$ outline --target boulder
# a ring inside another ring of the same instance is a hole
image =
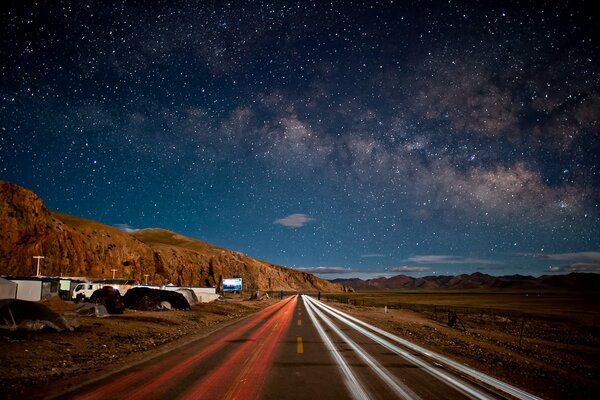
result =
[[[104,305],[100,304],[90,303],[80,303],[75,309],[75,314],[82,316],[93,316],[101,318],[108,317],[109,315],[107,309]]]

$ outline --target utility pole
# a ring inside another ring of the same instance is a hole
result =
[[[115,274],[117,270],[118,269],[111,269],[112,273],[112,279],[115,279]]]
[[[46,258],[43,256],[33,256],[34,259],[37,259],[37,271],[36,276],[39,276],[40,274],[40,260]]]
[[[148,278],[149,274],[144,274],[145,280],[145,284],[148,285]]]

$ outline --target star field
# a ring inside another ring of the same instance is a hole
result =
[[[33,189],[52,210],[97,220],[124,230],[161,227],[275,263],[314,271],[324,277],[393,275],[400,272],[422,275],[483,271],[497,275],[579,271],[600,272],[600,83],[598,19],[589,1],[536,2],[336,1],[325,2],[83,1],[9,1],[0,6],[0,178]]]

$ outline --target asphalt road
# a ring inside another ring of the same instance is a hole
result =
[[[178,349],[64,394],[59,398],[86,399],[371,399],[490,399],[507,398],[536,399],[527,393],[419,347],[402,339],[357,320],[307,296],[293,296],[236,323]]]

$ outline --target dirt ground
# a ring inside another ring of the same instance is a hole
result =
[[[585,299],[579,303],[555,297],[531,301],[520,296],[510,297],[470,296],[423,293],[419,297],[387,293],[383,295],[357,294],[350,298],[325,296],[323,300],[362,319],[425,347],[522,388],[543,398],[556,399],[600,399],[600,309]],[[238,297],[219,302],[194,306],[191,311],[163,311],[159,312],[126,310],[124,314],[102,318],[65,316],[79,320],[81,328],[74,332],[14,332],[0,331],[0,388],[0,399],[39,399],[161,353],[209,333],[272,304],[278,300],[250,301]],[[72,310],[75,304],[56,299],[46,304],[63,315]],[[448,325],[447,311],[457,312],[457,323],[452,329]],[[524,313],[524,301],[528,304]]]
[[[168,351],[182,344],[207,334],[276,302],[272,299],[257,301],[244,300],[240,297],[230,297],[226,301],[196,305],[189,311],[143,311],[125,310],[124,314],[102,318],[65,315],[74,309],[75,304],[55,298],[45,304],[62,314],[68,319],[76,319],[82,327],[74,332],[14,332],[0,331],[0,399],[39,399],[60,393],[66,389],[86,381],[120,369],[149,357]]]

